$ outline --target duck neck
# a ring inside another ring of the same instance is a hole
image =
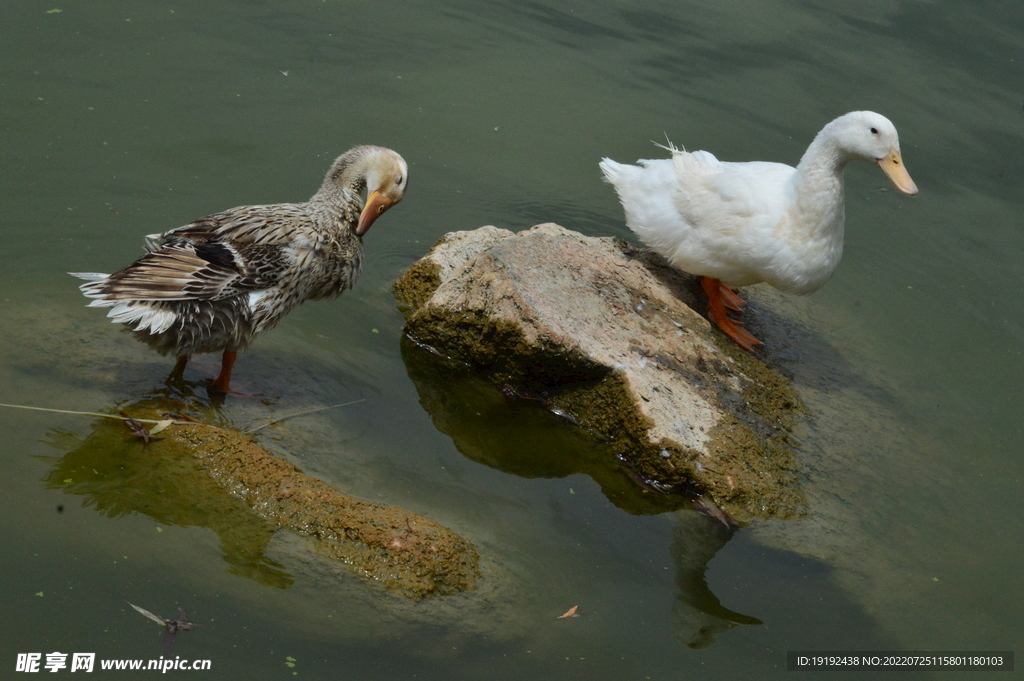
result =
[[[320,188],[310,201],[317,211],[329,217],[331,223],[350,223],[349,227],[353,227],[363,204],[361,195],[366,185],[365,155],[356,153],[359,149],[353,150],[337,159],[328,172]]]
[[[792,180],[795,209],[802,218],[798,221],[808,232],[805,236],[811,238],[842,238],[844,215],[844,192],[843,171],[849,159],[839,148],[826,127],[813,141],[801,159]]]

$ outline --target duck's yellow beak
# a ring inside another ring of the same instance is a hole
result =
[[[361,236],[365,234],[375,220],[389,208],[393,205],[393,201],[375,190],[368,195],[365,205],[360,215],[355,231],[356,236]]]
[[[878,165],[888,177],[897,189],[909,195],[917,195],[918,189],[902,162],[901,153],[893,147],[890,147],[889,153],[884,157],[875,161]]]

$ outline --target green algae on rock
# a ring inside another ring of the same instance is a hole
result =
[[[273,534],[282,529],[313,538],[316,552],[393,592],[415,599],[473,589],[480,577],[479,556],[470,542],[430,519],[397,507],[374,503],[341,494],[326,483],[303,473],[297,466],[263,448],[255,438],[232,429],[200,423],[176,424],[165,429],[148,445],[129,437],[123,423],[105,419],[98,421],[84,441],[60,437],[71,445],[45,481],[49,484],[87,497],[97,509],[112,517],[136,511],[168,524],[207,526],[217,532],[232,572],[270,586],[289,588],[293,580],[283,567],[263,555]],[[135,418],[159,418],[162,412],[177,405],[150,400],[126,408]]]
[[[789,433],[802,403],[789,383],[751,355],[737,353],[693,308],[699,299],[693,278],[672,268],[654,254],[611,238],[590,238],[548,222],[517,234],[492,227],[447,234],[394,285],[396,296],[407,318],[406,333],[413,342],[470,365],[497,383],[527,394],[544,393],[550,403],[609,444],[613,452],[643,477],[664,487],[697,489],[741,520],[770,516],[785,517],[799,513],[804,503]]]
[[[294,465],[266,451],[253,439],[234,431],[196,424],[175,427],[167,436],[187,448],[206,472],[225,489],[244,501],[260,516],[280,528],[316,538],[318,552],[343,563],[361,575],[414,598],[472,589],[479,577],[478,556],[471,543],[436,522],[401,508],[362,500],[342,494],[323,482],[304,474]]]

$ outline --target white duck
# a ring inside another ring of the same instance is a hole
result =
[[[625,211],[627,224],[641,241],[682,270],[701,277],[701,284],[708,298],[708,317],[743,348],[751,350],[761,342],[726,314],[726,308],[738,313],[744,303],[730,288],[764,282],[788,293],[809,294],[822,287],[838,265],[842,254],[844,229],[843,172],[846,162],[855,159],[876,162],[899,190],[912,196],[919,191],[902,163],[897,131],[888,119],[872,111],[848,112],[825,126],[813,140],[796,168],[773,162],[723,163],[707,151],[688,152],[670,147],[672,159],[640,160],[638,166],[620,164],[605,157],[600,165],[606,180],[615,187]]]

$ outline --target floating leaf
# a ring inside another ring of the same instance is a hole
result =
[[[174,419],[167,419],[159,421],[156,425],[149,429],[149,434],[152,435],[158,433],[174,423]]]
[[[579,606],[575,605],[563,614],[558,617],[558,619],[574,617],[578,617],[577,612]]]
[[[129,602],[127,603],[138,612],[146,617],[162,626],[165,626],[167,622],[162,618],[146,610]]]

